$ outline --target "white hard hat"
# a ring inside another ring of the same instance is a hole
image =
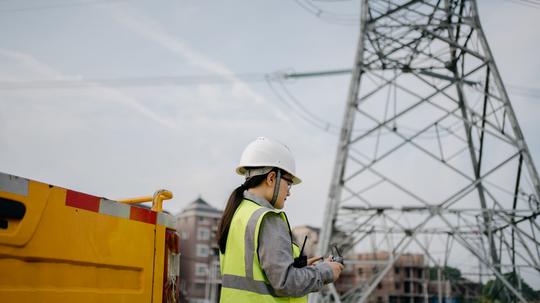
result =
[[[259,137],[248,145],[243,152],[238,166],[235,171],[240,175],[246,175],[251,167],[255,168],[274,167],[281,169],[285,171],[293,176],[293,184],[300,184],[302,180],[295,175],[295,159],[287,146],[277,141],[264,137]]]

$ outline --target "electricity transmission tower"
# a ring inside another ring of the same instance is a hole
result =
[[[540,212],[540,183],[538,175],[480,23],[476,2],[472,0],[362,0],[360,34],[325,215],[319,241],[319,253],[324,256],[336,244],[345,255],[354,256],[351,252],[387,252],[389,257],[376,263],[373,275],[346,292],[338,294],[334,285],[309,300],[322,301],[365,302],[402,254],[413,252],[423,254],[429,266],[438,267],[452,266],[461,269],[469,280],[484,281],[495,278],[505,301],[526,302],[519,279],[509,277],[540,276],[540,227],[537,218]]]

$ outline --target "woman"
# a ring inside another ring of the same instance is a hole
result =
[[[324,262],[313,263],[323,258],[310,258],[306,267],[293,260],[301,255],[298,246],[292,243],[292,235],[287,217],[282,209],[293,185],[299,184],[301,180],[295,175],[295,163],[291,153],[285,145],[273,140],[261,137],[249,144],[244,151],[236,172],[246,178],[244,183],[232,192],[225,209],[218,230],[218,240],[220,255],[222,279],[221,302],[307,302],[307,293],[318,291],[326,284],[335,281],[340,275],[343,265],[328,259]]]

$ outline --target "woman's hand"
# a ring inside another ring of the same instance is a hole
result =
[[[324,261],[328,262],[332,269],[333,275],[333,282],[335,282],[339,277],[344,267],[344,265],[338,262],[334,262],[333,263],[331,255]]]
[[[318,256],[314,257],[312,257],[308,259],[307,264],[308,265],[312,265],[316,262],[324,259],[322,258],[324,257]]]

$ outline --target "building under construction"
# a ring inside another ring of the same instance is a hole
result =
[[[414,303],[437,302],[477,302],[481,292],[481,285],[464,279],[450,281],[446,276],[442,275],[440,269],[429,268],[423,254],[402,254],[394,263],[392,269],[388,271],[368,298],[368,302],[379,303]],[[376,252],[374,253],[361,253],[351,257],[347,269],[343,272],[341,277],[335,284],[337,291],[343,295],[358,285],[369,285],[391,256],[388,252]],[[433,272],[439,274],[434,277],[429,274]]]

